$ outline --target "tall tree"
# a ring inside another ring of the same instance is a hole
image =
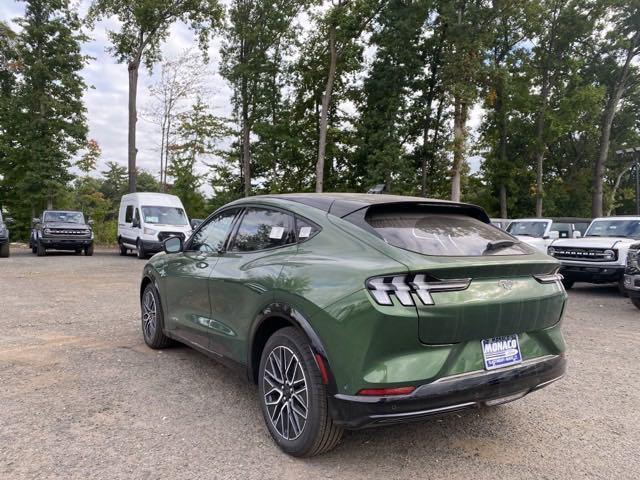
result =
[[[640,56],[640,1],[615,1],[612,10],[612,26],[607,33],[600,62],[604,66],[605,73],[603,82],[606,89],[606,94],[601,121],[601,133],[598,152],[593,172],[592,191],[592,217],[599,217],[603,215],[603,200],[605,169],[606,162],[608,158],[611,133],[612,126],[621,101],[640,83],[640,77],[633,62]]]
[[[340,72],[339,68],[344,52],[357,40],[387,3],[387,0],[337,0],[332,2],[332,6],[327,13],[325,19],[326,25],[328,64],[326,68],[326,78],[320,113],[318,136],[318,152],[316,164],[316,192],[322,192],[323,188],[325,172],[325,160],[327,136],[329,125],[329,113],[333,105],[333,90]]]
[[[120,24],[120,30],[107,32],[113,45],[109,50],[115,57],[119,63],[126,63],[129,76],[128,121],[128,167],[129,177],[128,186],[130,192],[136,192],[136,154],[137,91],[139,68],[142,63],[150,70],[161,57],[160,45],[167,38],[171,25],[177,22],[184,22],[196,33],[201,49],[206,53],[210,36],[215,29],[220,26],[223,11],[217,0],[93,0],[88,17],[90,24],[105,17],[116,17]]]
[[[52,205],[53,201],[65,188],[71,177],[69,171],[72,156],[85,145],[87,128],[82,97],[86,87],[80,73],[87,59],[81,52],[81,44],[87,39],[81,32],[81,24],[77,15],[70,9],[68,0],[30,0],[26,2],[24,17],[18,20],[21,30],[16,39],[15,48],[19,60],[17,81],[12,95],[5,106],[10,114],[10,121],[3,125],[4,133],[10,140],[3,163],[4,184],[9,186],[6,203],[18,221],[16,230],[24,234],[36,209]]]
[[[80,158],[76,163],[76,166],[87,176],[91,171],[95,170],[98,161],[101,155],[101,149],[99,145],[95,139],[89,139],[86,146],[86,150]]]
[[[231,84],[233,91],[234,114],[240,127],[239,139],[240,155],[240,169],[245,197],[251,195],[252,187],[252,159],[251,140],[255,124],[264,113],[265,98],[271,90],[274,72],[280,68],[281,52],[285,48],[293,30],[294,20],[309,0],[279,0],[275,1],[255,0],[234,0],[229,8],[227,25],[222,52],[223,62],[221,71],[223,75]]]

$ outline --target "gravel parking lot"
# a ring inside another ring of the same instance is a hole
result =
[[[532,478],[640,478],[640,374],[640,312],[611,287],[580,286],[572,290],[563,328],[569,347],[569,372],[566,378],[517,402],[490,409],[477,410],[436,418],[420,423],[348,433],[337,450],[318,458],[304,460],[287,457],[276,448],[263,424],[257,400],[257,389],[242,377],[185,346],[155,352],[144,346],[139,327],[138,282],[144,262],[133,257],[123,258],[114,252],[98,251],[94,257],[61,254],[38,258],[25,249],[14,248],[10,259],[0,260],[0,478],[229,478],[233,479],[390,478],[463,478],[467,479]]]

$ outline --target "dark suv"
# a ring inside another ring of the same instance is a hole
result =
[[[33,252],[40,256],[45,256],[48,249],[75,251],[78,254],[84,251],[85,255],[90,256],[94,253],[93,232],[91,227],[92,221],[86,222],[83,213],[75,211],[49,211],[44,211],[41,218],[35,218],[30,240],[30,246]]]
[[[9,218],[3,220],[2,214],[0,211],[0,258],[5,258],[9,257],[10,253],[10,249],[9,242],[10,244],[9,231],[7,225],[13,221]]]

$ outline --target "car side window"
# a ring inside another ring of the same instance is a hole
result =
[[[249,252],[273,248],[295,243],[294,222],[292,215],[280,211],[263,208],[253,208],[246,209],[231,246],[230,250],[238,252]]]
[[[316,225],[300,217],[296,217],[296,234],[298,242],[303,242],[312,237],[321,230],[317,225]]]
[[[126,208],[125,217],[125,223],[131,223],[133,219],[133,207],[132,205],[128,205]]]
[[[235,218],[238,212],[237,208],[219,213],[207,222],[194,234],[189,250],[193,251],[197,251],[205,253],[217,253],[223,245]]]

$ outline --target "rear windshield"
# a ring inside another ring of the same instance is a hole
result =
[[[500,229],[469,216],[445,213],[432,213],[419,211],[393,211],[375,212],[366,215],[365,220],[387,243],[400,248],[427,255],[454,256],[512,255],[532,253],[530,249]]]

